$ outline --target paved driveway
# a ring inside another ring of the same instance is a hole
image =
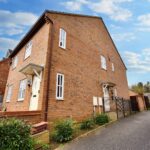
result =
[[[124,119],[122,119],[116,123],[113,124],[102,130],[100,130],[93,134],[89,135],[86,137],[80,139],[80,140],[72,142],[67,146],[63,149],[68,150],[150,150],[150,111],[148,112],[142,112]]]

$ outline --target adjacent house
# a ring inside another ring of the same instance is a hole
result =
[[[40,119],[45,120],[52,121],[59,118],[70,117],[79,120],[89,116],[93,113],[93,100],[102,98],[107,99],[107,103],[105,103],[105,110],[110,112],[110,104],[109,99],[112,95],[124,98],[129,99],[127,80],[126,75],[126,67],[101,17],[91,16],[53,11],[46,10],[39,19],[25,36],[19,43],[10,55],[12,61],[7,82],[7,86],[5,91],[4,102],[8,112],[16,112],[18,115],[23,113],[32,112],[40,112]]]
[[[129,90],[129,94],[131,102],[131,107],[132,111],[143,111],[147,108],[146,107],[144,96],[137,93],[131,90]]]
[[[8,73],[9,73],[10,59],[9,58],[5,58],[7,59],[0,60],[0,108],[1,110],[2,102],[4,94],[7,81]]]

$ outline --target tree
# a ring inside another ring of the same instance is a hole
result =
[[[143,95],[145,93],[150,93],[150,82],[149,81],[145,84],[144,84],[141,82],[140,82],[137,84],[131,86],[131,90],[132,90],[137,93]]]
[[[134,85],[131,87],[131,91],[132,90],[137,93],[139,94],[143,94],[144,93],[144,89],[142,84],[140,82],[136,85]]]
[[[150,93],[150,82],[147,82],[144,86],[144,92],[146,93]]]

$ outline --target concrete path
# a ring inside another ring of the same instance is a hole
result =
[[[111,125],[104,129],[100,130],[99,130],[95,133],[87,136],[87,137],[82,138],[77,141],[72,142],[66,146],[65,146],[64,150],[150,150],[150,111],[146,112],[144,112],[122,119],[115,123]]]

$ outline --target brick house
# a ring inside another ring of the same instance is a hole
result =
[[[0,60],[0,109],[1,107],[1,106],[4,94],[7,81],[7,79],[9,71],[10,63],[10,59],[6,58],[7,59]]]
[[[91,116],[93,112],[93,101],[99,98],[100,100],[103,96],[107,98],[113,95],[129,99],[128,88],[126,74],[126,68],[118,52],[102,19],[96,16],[91,16],[67,13],[46,10],[39,19],[25,36],[19,43],[13,51],[11,55],[12,61],[7,82],[7,87],[5,93],[4,101],[8,112],[19,111],[29,112],[41,111],[40,119],[45,120],[52,121],[59,118],[70,117],[79,120],[85,117]],[[110,109],[109,101],[105,106],[108,112]]]

